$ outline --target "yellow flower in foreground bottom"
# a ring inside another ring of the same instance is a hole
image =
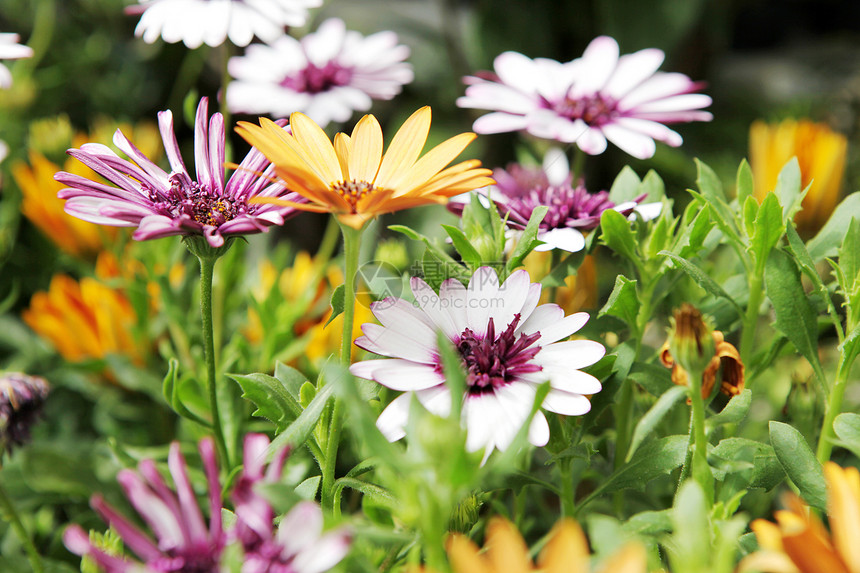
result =
[[[454,533],[449,539],[447,549],[454,573],[526,573],[537,571],[544,573],[587,573],[591,571],[590,561],[591,557],[585,536],[578,524],[570,519],[564,519],[555,526],[546,545],[541,552],[535,567],[529,556],[529,551],[521,535],[509,521],[496,517],[489,522],[483,553],[468,537]],[[597,570],[601,573],[645,573],[647,569],[646,549],[640,544],[632,543],[625,546]]]
[[[60,354],[66,359],[73,362],[103,358],[110,354],[120,354],[130,357],[135,363],[142,364],[142,356],[131,335],[132,330],[137,321],[137,316],[128,299],[119,291],[89,276],[78,281],[66,275],[58,274],[53,277],[47,292],[37,292],[32,297],[30,307],[22,312],[23,320],[38,334],[52,343]],[[104,261],[104,257],[113,257],[103,252],[97,264],[98,269],[118,269],[115,261]]]
[[[383,157],[383,135],[380,125],[374,116],[366,115],[356,125],[351,136],[339,132],[332,143],[321,128],[305,115],[297,112],[290,116],[291,133],[269,119],[261,118],[260,125],[239,121],[237,132],[260,151],[274,164],[276,172],[289,188],[307,199],[308,203],[298,203],[272,198],[258,198],[253,201],[294,207],[309,211],[334,213],[343,224],[359,229],[369,220],[381,214],[432,203],[445,203],[447,198],[493,183],[490,170],[480,167],[480,160],[468,160],[446,168],[476,136],[472,133],[462,133],[443,142],[421,156],[430,128],[431,112],[429,107],[423,107],[410,116],[395,135]]]
[[[801,235],[811,235],[823,226],[839,201],[846,161],[847,147],[846,137],[831,130],[827,125],[806,120],[787,120],[775,125],[769,125],[760,121],[753,122],[750,129],[750,161],[755,181],[755,195],[760,202],[767,193],[774,189],[779,172],[792,157],[797,157],[801,173],[803,189],[810,184],[809,190],[802,203],[802,209],[794,218]]]
[[[860,573],[860,478],[860,473],[855,467],[841,468],[833,462],[826,462],[824,469],[828,490],[827,512],[832,535],[828,534],[823,525],[796,496],[790,495],[787,499],[788,509],[775,512],[776,524],[760,519],[754,521],[751,526],[756,535],[761,550],[745,558],[740,564],[739,572],[759,571],[766,573]]]

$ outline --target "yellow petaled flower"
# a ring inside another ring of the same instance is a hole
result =
[[[21,211],[35,226],[63,251],[73,256],[83,258],[97,254],[103,247],[106,242],[116,236],[118,228],[101,226],[70,216],[64,212],[64,201],[57,197],[57,193],[66,186],[54,180],[54,174],[62,169],[35,150],[29,152],[29,165],[22,162],[13,165],[12,174],[22,193]],[[85,177],[97,178],[94,172],[76,160],[70,159],[62,167],[67,171]]]
[[[792,157],[797,157],[800,168],[803,188],[810,184],[809,190],[802,203],[802,210],[796,214],[795,221],[801,235],[811,235],[823,226],[839,201],[846,161],[847,149],[847,137],[831,130],[827,125],[806,120],[787,120],[775,125],[769,125],[761,121],[754,122],[750,128],[750,162],[754,177],[755,196],[760,201],[774,189],[779,172]]]
[[[286,200],[260,197],[252,201],[271,203],[309,211],[334,213],[343,224],[359,229],[369,220],[381,214],[432,203],[445,203],[449,197],[493,183],[490,170],[480,167],[480,160],[468,160],[446,168],[476,136],[473,132],[459,134],[438,145],[421,156],[430,128],[431,112],[429,107],[423,107],[410,116],[392,139],[387,151],[383,156],[383,135],[380,125],[374,116],[366,115],[356,125],[351,135],[339,132],[332,143],[321,128],[305,115],[297,112],[290,116],[291,133],[271,120],[260,118],[260,125],[239,121],[237,132],[260,151],[274,164],[276,173],[290,189],[307,199],[308,203],[294,203]]]
[[[828,492],[827,512],[831,533],[829,534],[823,525],[797,497],[791,494],[787,497],[788,509],[775,512],[776,524],[759,518],[751,524],[761,549],[743,559],[739,567],[739,573],[758,571],[765,573],[860,573],[860,473],[855,467],[843,468],[832,462],[826,462],[824,469]]]
[[[565,278],[565,285],[557,288],[555,292],[556,300],[550,300],[552,289],[546,288],[542,289],[540,304],[552,302],[559,305],[568,314],[595,308],[597,304],[597,273],[595,261],[592,255],[586,255],[582,264],[577,270],[576,274]],[[550,270],[551,251],[534,251],[526,257],[523,265],[531,277],[542,277],[548,274]]]
[[[79,282],[66,275],[58,274],[53,277],[47,292],[38,292],[33,295],[29,308],[23,311],[22,318],[33,330],[53,344],[62,357],[73,362],[103,358],[110,354],[121,354],[127,356],[135,363],[142,364],[142,356],[131,335],[137,319],[134,309],[124,294],[95,278],[83,278]],[[102,252],[97,263],[97,272],[111,276],[119,266],[107,252]]]
[[[485,546],[483,551],[464,535],[454,533],[449,537],[447,551],[454,573],[527,573],[539,571],[543,573],[590,573],[591,556],[585,536],[578,524],[571,519],[563,519],[554,527],[547,542],[538,557],[537,566],[532,563],[527,545],[520,534],[510,522],[501,518],[493,518],[488,525]],[[629,543],[596,570],[602,573],[645,573],[647,569],[647,557],[644,547],[637,543]]]

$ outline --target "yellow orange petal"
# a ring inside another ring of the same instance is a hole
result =
[[[349,162],[351,146],[351,139],[347,134],[340,132],[335,135],[334,142],[334,147],[340,166],[345,181],[351,180],[352,178],[349,168]]]
[[[382,156],[383,138],[381,127],[375,117],[371,115],[365,115],[356,125],[353,131],[351,139],[351,148],[349,158],[349,173],[352,179],[371,183],[375,180]]]
[[[835,546],[852,573],[860,573],[860,472],[855,468],[851,467],[843,469],[832,462],[827,462],[824,468],[828,489],[828,513],[833,540]]]
[[[465,536],[458,534],[453,534],[447,539],[446,548],[452,568],[455,573],[493,573],[490,567],[485,560],[480,554],[477,546]]]
[[[402,193],[408,193],[413,189],[422,185],[436,175],[460,154],[475,139],[476,134],[466,132],[453,137],[436,146],[417,160],[412,169],[410,180],[413,184],[411,189],[407,187]]]
[[[529,573],[532,569],[527,547],[521,535],[509,520],[494,517],[489,523],[485,545],[487,556],[495,572],[518,573]]]
[[[374,183],[376,186],[396,190],[405,181],[409,180],[411,167],[417,160],[423,148],[427,138],[431,121],[431,109],[426,105],[413,113],[404,123],[393,138],[383,158]]]
[[[587,573],[589,569],[589,562],[590,554],[585,536],[580,526],[571,519],[564,519],[555,526],[550,539],[540,554],[538,561],[539,567],[547,573]]]
[[[630,543],[625,545],[622,549],[611,557],[598,572],[600,573],[647,573],[647,556],[645,548],[641,543]]]
[[[320,175],[324,182],[330,185],[334,182],[344,180],[343,174],[339,168],[340,164],[332,143],[322,129],[312,120],[307,116],[299,112],[295,112],[289,117],[293,135],[305,152],[304,158],[313,169]]]

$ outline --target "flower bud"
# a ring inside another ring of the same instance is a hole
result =
[[[715,354],[715,345],[712,333],[713,329],[706,321],[700,311],[688,303],[684,303],[681,307],[674,312],[674,316],[671,320],[671,326],[669,334],[669,348],[675,361],[686,371],[701,373],[707,368]]]

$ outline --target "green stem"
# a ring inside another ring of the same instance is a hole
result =
[[[575,502],[575,496],[573,474],[573,458],[569,457],[559,461],[558,465],[561,476],[561,491],[562,513],[562,517],[573,517],[576,511]]]
[[[847,385],[847,381],[855,356],[847,356],[843,354],[840,358],[835,381],[828,399],[817,448],[817,458],[822,464],[829,460],[832,452],[834,431],[833,424],[836,417],[841,413],[843,398]]]
[[[549,271],[551,274],[555,269],[562,261],[562,253],[561,249],[553,249],[550,251],[551,255]],[[552,286],[549,290],[549,303],[556,303],[557,298],[558,286]]]
[[[749,298],[743,323],[739,353],[744,364],[751,364],[751,357],[752,345],[754,341],[757,324],[759,317],[759,311],[764,295],[763,288],[763,273],[757,267],[749,283]],[[751,381],[748,379],[746,382],[748,388]]]
[[[578,185],[580,179],[583,175],[586,154],[580,150],[577,146],[573,145],[571,170],[572,182],[574,187]]]
[[[703,371],[696,371],[691,369],[688,373],[691,404],[691,423],[690,427],[693,450],[691,463],[693,479],[698,482],[705,494],[709,507],[713,504],[714,487],[712,474],[708,465],[707,456],[708,441],[705,430],[705,402],[701,393]]]
[[[23,545],[28,556],[32,569],[36,573],[42,573],[44,569],[41,558],[29,534],[23,524],[17,511],[8,496],[4,488],[0,484],[0,511],[8,521]]]
[[[352,335],[355,307],[355,280],[358,268],[360,246],[361,240],[361,229],[355,229],[344,224],[340,224],[344,242],[345,275],[344,281],[343,331],[341,349],[341,362],[344,367],[348,367],[351,361]],[[329,431],[326,442],[325,466],[322,473],[321,496],[323,509],[333,513],[334,493],[334,477],[341,430],[342,407],[339,398],[335,396],[329,426]]]

